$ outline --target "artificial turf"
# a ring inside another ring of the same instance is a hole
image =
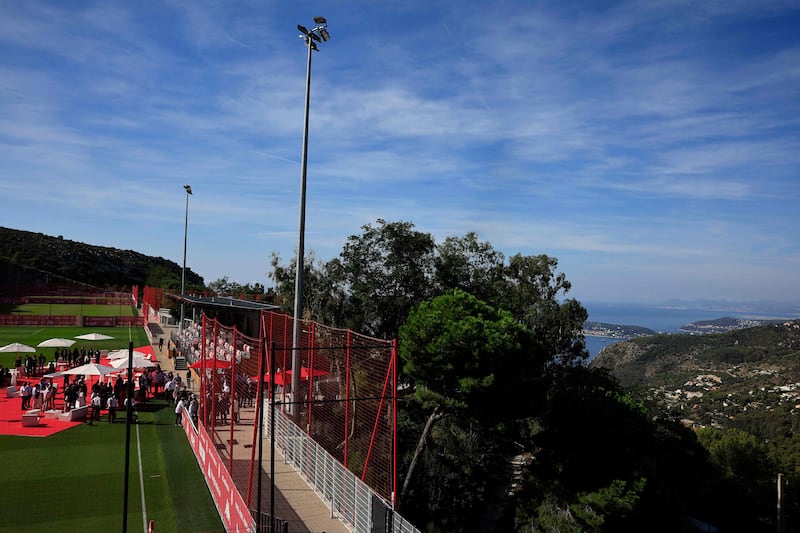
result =
[[[57,316],[61,315],[78,316],[136,316],[137,312],[134,306],[128,305],[73,304],[58,304],[36,303],[29,303],[27,304],[0,304],[0,314],[22,315],[31,316],[35,315],[48,316]]]
[[[134,346],[143,346],[150,343],[143,327],[112,327],[94,328],[47,326],[2,326],[0,330],[0,347],[14,342],[18,342],[36,348],[37,344],[45,340],[57,337],[76,340],[72,348],[83,346],[90,348],[104,350],[128,349],[129,339],[134,341]],[[98,332],[114,337],[112,340],[98,341],[87,341],[75,339],[76,336],[91,332]],[[12,353],[0,353],[0,364],[7,368],[12,366],[18,354]],[[49,361],[53,360],[55,348],[37,348],[37,353],[43,353]],[[26,354],[20,354],[24,358]]]
[[[125,438],[126,425],[119,420],[114,425],[102,420],[92,426],[85,424],[46,438],[0,436],[0,492],[3,496],[0,506],[0,532],[50,532],[122,531],[123,518]],[[140,423],[131,427],[131,437],[127,528],[136,532],[152,519],[158,532],[222,532],[223,527],[182,428],[175,427],[172,408],[159,401],[150,401],[148,407],[152,412],[139,412]],[[136,435],[138,427],[141,446],[142,468],[147,517],[143,519]]]

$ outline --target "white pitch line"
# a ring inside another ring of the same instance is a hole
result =
[[[139,425],[136,424],[137,451],[138,455],[141,500],[142,507],[143,527],[143,532],[148,533],[147,509],[146,508],[144,486],[141,452]]]

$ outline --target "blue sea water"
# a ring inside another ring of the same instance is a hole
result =
[[[683,325],[702,320],[711,320],[723,317],[769,319],[786,318],[800,318],[796,312],[768,312],[748,310],[744,308],[704,308],[688,306],[678,306],[635,304],[603,303],[584,303],[584,307],[588,310],[588,321],[613,324],[645,327],[661,333],[677,333]],[[591,357],[610,344],[619,340],[602,337],[587,337],[586,342]]]

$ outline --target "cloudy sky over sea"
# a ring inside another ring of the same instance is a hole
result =
[[[188,265],[208,282],[221,277],[268,284],[269,254],[277,250],[287,261],[296,248],[306,55],[295,25],[312,26],[314,15],[326,16],[332,38],[313,58],[306,248],[325,261],[337,255],[347,237],[378,218],[409,221],[439,239],[473,231],[506,254],[550,254],[573,284],[572,296],[588,300],[657,301],[671,298],[800,301],[800,209],[800,4],[795,1],[501,2],[221,1],[74,2],[29,0],[0,6],[0,225],[94,244],[134,250],[182,262],[186,183],[195,191],[189,202]]]

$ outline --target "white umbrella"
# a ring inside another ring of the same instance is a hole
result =
[[[15,342],[4,346],[0,348],[0,352],[5,353],[35,353],[36,349],[30,346]]]
[[[68,339],[62,338],[51,338],[40,343],[36,346],[41,348],[46,347],[71,347],[76,341]]]
[[[62,371],[62,375],[96,375],[100,376],[119,371],[115,367],[108,366],[94,363],[90,363],[73,368],[68,370]]]
[[[107,356],[109,360],[127,359],[129,356],[129,350],[125,349],[121,349],[110,352]],[[146,358],[146,354],[142,352],[137,351],[133,351],[133,358]]]
[[[155,367],[156,364],[146,359],[142,358],[137,358],[135,357],[132,362],[131,368],[148,368]],[[128,369],[128,359],[118,359],[111,362],[111,366],[117,369]]]
[[[74,337],[77,339],[92,341],[97,341],[114,339],[112,336],[105,335],[100,333],[93,332]]]

